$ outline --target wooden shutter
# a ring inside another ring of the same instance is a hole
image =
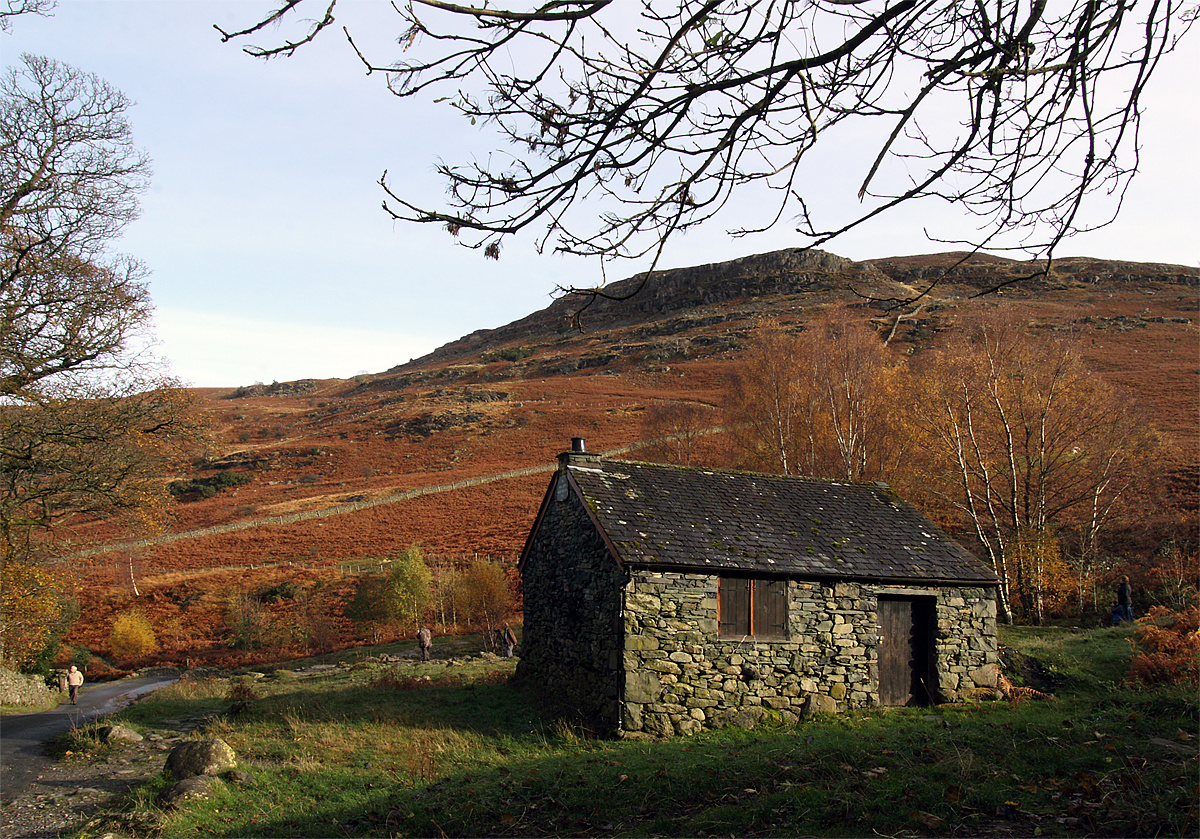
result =
[[[753,633],[755,637],[778,639],[787,638],[787,582],[782,580],[754,580],[753,585]]]
[[[719,635],[729,637],[750,635],[750,595],[751,587],[750,580],[745,578],[719,577]]]

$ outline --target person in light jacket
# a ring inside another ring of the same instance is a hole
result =
[[[84,681],[84,677],[82,673],[75,665],[71,665],[68,671],[67,680],[70,702],[73,705],[77,704],[77,694]]]

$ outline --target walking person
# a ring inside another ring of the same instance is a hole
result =
[[[1130,581],[1128,575],[1123,575],[1117,588],[1117,608],[1123,621],[1133,622],[1134,616],[1132,605],[1132,598]]]
[[[83,685],[84,677],[82,673],[75,665],[71,665],[68,671],[67,680],[70,702],[73,706],[77,704],[77,697],[78,689]]]
[[[514,648],[517,640],[515,634],[508,624],[504,623],[501,630],[501,640],[505,648],[507,658],[513,657]]]
[[[429,661],[431,646],[432,648],[432,636],[431,632],[428,628],[423,626],[417,634],[417,637],[421,653],[422,661]]]

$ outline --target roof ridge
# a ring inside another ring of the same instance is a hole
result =
[[[698,466],[677,464],[664,464],[647,461],[636,461],[608,458],[601,458],[600,462],[604,464],[620,464],[676,471],[722,474],[755,477],[773,480],[789,480],[852,486],[860,486],[886,489],[895,494],[895,490],[885,481],[860,480],[802,475],[788,475],[750,470],[721,467]],[[572,468],[579,468],[576,464],[572,464]]]

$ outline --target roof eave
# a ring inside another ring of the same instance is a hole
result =
[[[625,560],[624,565],[627,569],[668,571],[688,573],[713,574],[729,573],[758,575],[806,580],[835,581],[856,581],[884,585],[917,585],[958,586],[993,588],[999,586],[999,580],[952,578],[879,576],[809,572],[794,569],[790,570],[744,569],[731,566],[702,566],[690,564],[653,561],[635,561]]]

